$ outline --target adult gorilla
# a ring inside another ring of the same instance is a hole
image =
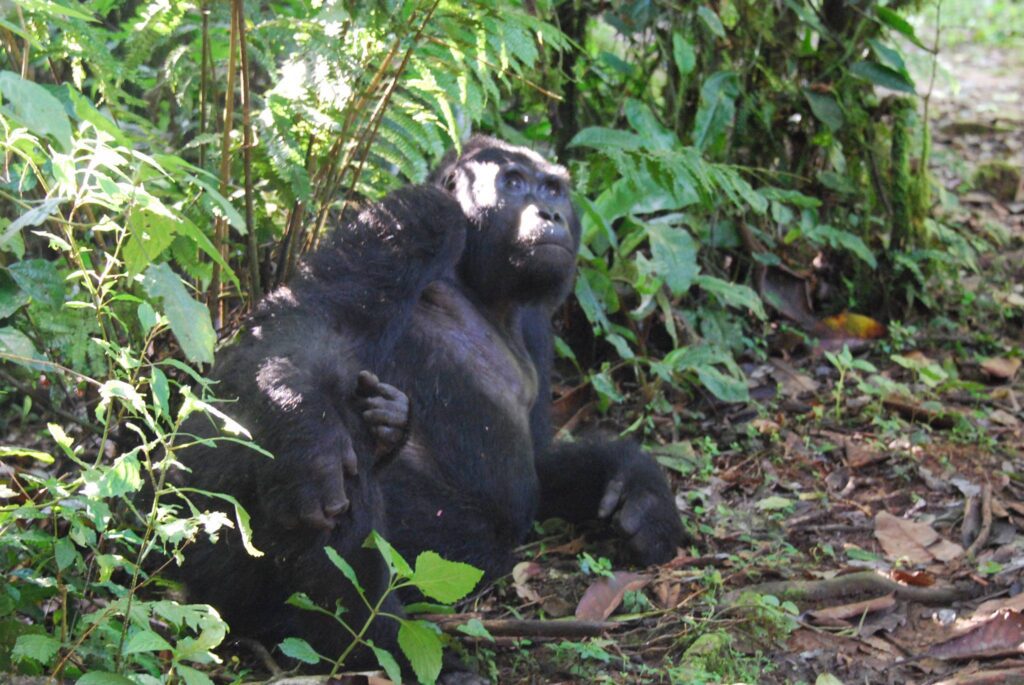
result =
[[[365,536],[375,528],[409,559],[425,549],[482,568],[490,579],[508,572],[534,518],[611,519],[623,534],[635,558],[643,564],[667,561],[685,536],[666,480],[654,461],[629,441],[553,444],[548,402],[552,351],[550,314],[571,290],[581,227],[570,201],[567,171],[529,150],[477,136],[441,163],[428,185],[402,188],[337,230],[306,261],[298,277],[266,298],[248,323],[239,342],[222,353],[213,372],[218,396],[238,399],[225,410],[253,432],[255,440],[277,457],[272,461],[233,444],[189,448],[182,459],[191,470],[179,483],[236,496],[252,515],[256,545],[267,554],[258,560],[244,553],[235,533],[215,544],[200,543],[187,556],[183,574],[195,599],[217,605],[236,631],[273,641],[292,634],[306,638],[323,654],[337,653],[349,638],[328,620],[285,606],[284,599],[301,590],[326,607],[343,602],[350,624],[361,625],[360,601],[322,553],[331,544],[356,569],[370,594],[378,593],[386,577],[376,552],[360,548]],[[391,644],[394,621],[379,621],[369,636],[381,647]]]

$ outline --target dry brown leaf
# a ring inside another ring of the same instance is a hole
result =
[[[957,660],[1015,655],[1024,652],[1024,616],[1015,611],[1002,611],[985,623],[967,633],[935,646],[928,650],[929,656],[945,660]]]
[[[537,590],[528,585],[529,580],[542,574],[544,569],[537,562],[524,561],[515,565],[512,573],[515,591],[518,597],[527,602],[534,603],[538,603],[542,600]]]
[[[771,358],[769,362],[773,368],[771,375],[777,383],[781,385],[783,394],[787,397],[797,399],[803,395],[815,393],[821,385],[807,374],[802,373],[786,362],[777,358]]]
[[[929,587],[935,584],[935,577],[931,574],[921,571],[912,572],[900,570],[894,570],[891,574],[892,579],[896,581],[907,585],[919,587]]]
[[[1019,612],[1024,611],[1024,592],[1013,597],[995,599],[984,602],[977,607],[972,615],[972,619],[980,619],[987,620],[992,615],[1001,610],[1007,610]]]
[[[877,339],[883,337],[887,330],[885,325],[868,316],[849,312],[843,312],[839,314],[823,319],[822,323],[830,330],[858,339],[865,340]]]
[[[998,379],[1004,380],[1008,380],[1012,379],[1020,368],[1022,363],[1021,359],[1017,358],[1000,358],[994,357],[983,360],[980,365],[981,369],[991,376]]]
[[[621,603],[626,592],[639,590],[648,584],[652,578],[648,576],[631,572],[620,571],[614,573],[612,577],[601,577],[596,580],[588,587],[576,608],[575,615],[577,619],[589,621],[603,621],[609,617]]]
[[[935,560],[948,561],[962,555],[963,551],[961,547],[942,538],[927,524],[902,519],[884,511],[875,516],[875,535],[890,560],[904,559],[913,564],[925,564]]]

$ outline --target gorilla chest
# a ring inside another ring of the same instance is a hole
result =
[[[438,400],[462,404],[467,401],[476,404],[477,416],[483,419],[486,413],[497,414],[498,423],[510,423],[518,429],[529,432],[529,414],[537,399],[538,387],[537,371],[517,333],[503,330],[452,286],[436,282],[429,287],[414,316],[413,328],[424,374],[433,378],[433,388]]]

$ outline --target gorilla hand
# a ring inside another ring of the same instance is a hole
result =
[[[604,519],[611,519],[624,538],[639,562],[646,565],[666,562],[674,557],[677,546],[684,543],[687,537],[672,495],[656,462],[648,455],[638,451],[628,453],[607,483],[598,508],[598,517]]]
[[[379,463],[383,458],[392,456],[405,444],[409,433],[409,404],[408,397],[398,389],[381,381],[371,372],[364,370],[358,374],[356,392],[356,402],[369,429],[376,441],[375,452],[375,461]]]

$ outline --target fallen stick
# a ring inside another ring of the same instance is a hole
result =
[[[987,542],[990,536],[993,521],[992,508],[992,492],[991,485],[987,483],[982,487],[981,502],[982,524],[977,536],[965,552],[965,556],[969,559],[974,559],[977,553]]]
[[[613,622],[584,621],[572,620],[531,620],[509,619],[478,619],[483,626],[493,637],[533,637],[574,638],[597,637],[620,624]],[[459,615],[452,616],[432,615],[426,618],[437,624],[443,632],[455,635],[465,635],[457,629],[477,616]]]
[[[726,602],[732,603],[744,592],[774,595],[780,599],[794,601],[816,601],[843,598],[853,595],[894,593],[897,598],[926,604],[943,604],[972,597],[981,590],[975,586],[965,588],[955,587],[920,587],[905,585],[871,571],[863,571],[828,579],[813,581],[796,580],[768,582],[736,589],[725,595]]]

